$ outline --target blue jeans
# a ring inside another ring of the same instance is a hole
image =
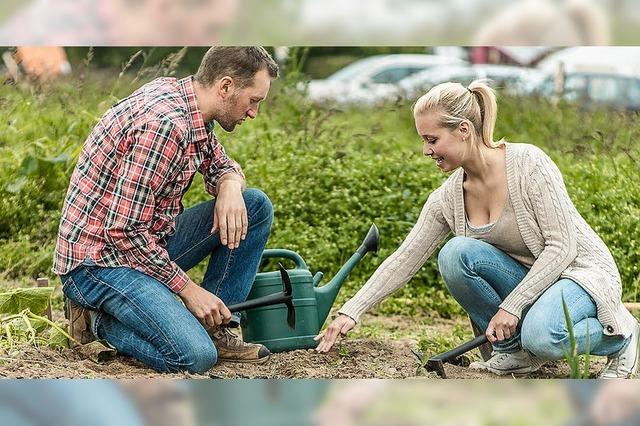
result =
[[[520,330],[510,338],[493,344],[495,352],[515,352],[523,348],[543,359],[556,360],[564,358],[563,348],[570,349],[569,336],[562,305],[563,296],[569,310],[579,355],[588,353],[602,356],[614,354],[624,347],[626,340],[621,336],[608,336],[603,333],[603,326],[597,319],[595,303],[586,291],[579,285],[570,279],[561,279],[552,285],[529,307],[523,313]],[[529,271],[526,267],[502,251],[485,242],[467,237],[454,237],[444,245],[438,256],[439,270],[450,292],[471,318],[482,330],[486,330],[491,319],[497,312],[501,303],[522,280]]]
[[[93,323],[93,331],[96,336],[109,342],[121,353],[131,356],[160,372],[188,371],[194,373],[206,372],[217,362],[217,352],[206,330],[183,304],[180,299],[163,284],[142,272],[126,267],[101,267],[94,265],[82,265],[62,277],[64,294],[70,299],[87,309],[99,312]],[[273,209],[270,201],[264,193],[255,189],[248,189],[243,194],[249,222],[246,239],[233,251],[221,244],[218,232],[211,236],[215,200],[204,202],[186,210],[176,218],[176,232],[167,242],[167,249],[170,257],[182,269],[187,271],[206,258],[208,263],[202,286],[220,298],[227,305],[245,301],[253,283],[270,231],[273,219]]]

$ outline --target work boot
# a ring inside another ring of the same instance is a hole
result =
[[[244,342],[241,338],[232,332],[228,327],[220,326],[215,326],[207,330],[218,352],[218,360],[222,361],[252,363],[261,363],[266,361],[269,357],[271,353],[264,345]]]
[[[74,342],[73,340],[69,342],[72,348],[92,342],[96,339],[91,330],[91,322],[90,311],[82,307],[66,297],[64,298],[65,312],[65,317],[69,322],[69,335],[77,341]]]
[[[539,358],[534,356],[524,349],[514,353],[498,353],[494,352],[492,357],[488,360],[484,362],[472,362],[469,367],[472,369],[489,371],[497,375],[520,374],[535,372],[546,362]]]
[[[623,349],[616,354],[608,356],[608,361],[605,370],[601,373],[600,378],[605,379],[626,378],[630,378],[636,373],[638,366],[638,355],[640,348],[640,324],[636,323],[628,343]]]

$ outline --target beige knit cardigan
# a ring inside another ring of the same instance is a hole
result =
[[[506,143],[507,186],[514,208],[518,229],[526,245],[536,259],[526,276],[499,306],[520,318],[524,308],[534,303],[547,288],[561,278],[568,278],[579,284],[591,295],[597,306],[597,317],[603,325],[605,334],[630,336],[635,320],[621,302],[621,279],[613,257],[604,243],[579,214],[568,195],[559,169],[541,149],[529,144]],[[415,225],[399,248],[383,262],[361,289],[338,311],[358,321],[362,314],[408,282],[451,231],[460,237],[466,234],[463,188],[464,172],[460,167],[438,188],[428,198]]]

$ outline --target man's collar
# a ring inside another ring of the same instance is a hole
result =
[[[204,123],[204,119],[201,111],[197,104],[195,93],[193,86],[193,76],[189,76],[178,81],[180,90],[187,103],[188,110],[193,126],[194,142],[208,141],[209,137],[209,133],[213,131],[214,125],[214,120],[208,123]]]

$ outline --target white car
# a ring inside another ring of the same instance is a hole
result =
[[[372,104],[389,99],[395,98],[397,90],[395,85],[401,80],[412,74],[434,67],[446,65],[457,65],[466,64],[464,60],[455,57],[421,54],[393,54],[372,56],[355,62],[343,68],[324,80],[313,80],[308,83],[308,97],[312,102],[346,104]]]
[[[532,93],[546,74],[536,69],[523,67],[502,65],[481,64],[469,66],[446,66],[417,73],[398,82],[398,97],[413,100],[425,93],[434,86],[449,81],[461,83],[466,86],[476,79],[486,79],[492,87],[505,93],[513,95],[526,95]]]

